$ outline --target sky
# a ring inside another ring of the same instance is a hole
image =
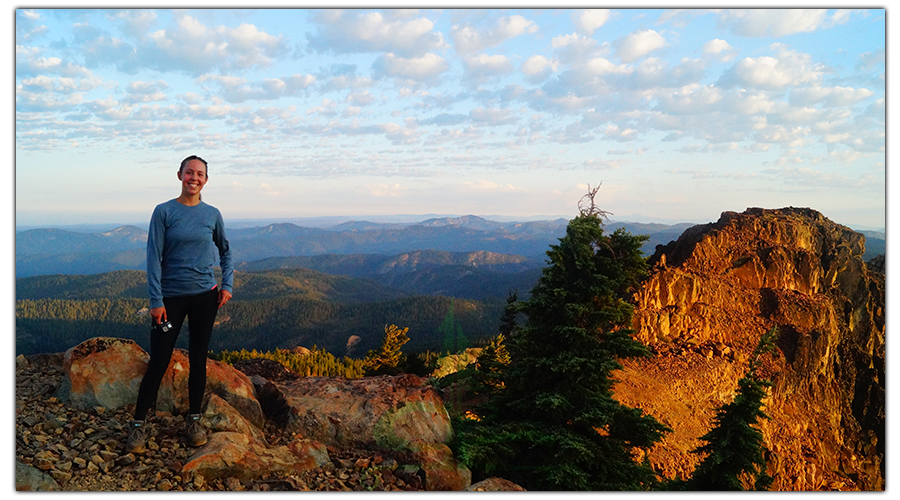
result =
[[[587,187],[601,185],[597,201],[615,220],[709,222],[724,212],[750,208],[813,207],[835,222],[862,229],[886,227],[885,9],[516,9],[201,9],[73,10],[29,8],[15,10],[15,224],[46,226],[85,223],[146,223],[154,206],[180,194],[176,172],[181,159],[194,153],[209,161],[209,178],[202,199],[220,209],[226,220],[333,216],[376,217],[397,214],[479,215],[518,218],[573,217]]]

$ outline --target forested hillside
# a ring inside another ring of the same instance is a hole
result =
[[[211,350],[263,349],[318,346],[341,357],[346,354],[361,356],[379,343],[385,323],[400,324],[410,328],[409,350],[440,349],[448,335],[460,330],[468,343],[493,335],[503,306],[500,298],[479,301],[412,294],[370,280],[330,275],[307,269],[295,269],[235,273],[235,298],[219,311],[218,323],[210,345]],[[16,352],[22,354],[62,351],[90,337],[111,336],[133,339],[148,349],[149,318],[147,314],[146,279],[142,271],[119,271],[96,275],[61,275],[21,278],[16,281]],[[443,324],[453,308],[454,329],[451,333]],[[184,347],[187,336],[183,335],[180,341]]]

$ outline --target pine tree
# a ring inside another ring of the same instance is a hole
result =
[[[761,364],[761,357],[774,349],[773,340],[777,331],[773,328],[761,338],[752,357],[748,373],[738,381],[738,390],[733,401],[720,408],[714,418],[714,428],[699,439],[707,442],[691,452],[706,455],[686,482],[676,482],[672,489],[711,491],[740,491],[745,489],[744,484],[750,484],[752,489],[761,490],[767,489],[773,479],[766,473],[764,438],[758,426],[759,420],[769,418],[763,408],[763,399],[767,396],[766,389],[772,384],[768,380],[761,378],[757,371]]]
[[[399,366],[405,362],[405,356],[401,351],[402,346],[409,341],[409,337],[407,336],[408,328],[401,329],[395,325],[386,325],[384,334],[381,346],[376,350],[370,350],[363,361],[364,372],[366,376],[388,374],[392,375],[400,373]]]
[[[512,361],[504,376],[506,387],[481,422],[463,422],[456,445],[458,455],[479,475],[499,475],[532,490],[639,490],[652,488],[657,478],[648,463],[635,462],[634,447],[649,447],[670,429],[636,409],[624,406],[612,397],[613,372],[621,368],[617,358],[650,355],[646,348],[631,338],[632,306],[625,300],[648,271],[640,246],[648,237],[632,235],[623,230],[604,235],[603,212],[592,203],[596,189],[590,193],[591,205],[569,223],[564,237],[547,252],[549,263],[531,294],[531,298],[520,306],[528,318],[509,346]]]
[[[505,336],[501,333],[491,339],[478,356],[475,363],[476,371],[480,376],[480,380],[481,390],[485,390],[489,392],[496,392],[500,390],[504,387],[503,376],[503,372],[510,363],[510,357],[505,344]]]

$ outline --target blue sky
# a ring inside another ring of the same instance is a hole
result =
[[[599,203],[618,220],[712,221],[723,211],[742,211],[748,207],[809,206],[842,224],[868,228],[885,227],[885,10],[498,9],[311,10],[285,9],[91,10],[23,9],[15,10],[15,208],[17,225],[146,222],[154,205],[179,195],[176,169],[181,158],[196,153],[209,161],[210,177],[203,196],[228,219],[409,214],[503,215],[511,217],[574,216],[587,184],[601,184]]]

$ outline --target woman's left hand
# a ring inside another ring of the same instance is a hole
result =
[[[232,297],[232,293],[223,289],[219,291],[218,298],[218,307],[224,306]]]

